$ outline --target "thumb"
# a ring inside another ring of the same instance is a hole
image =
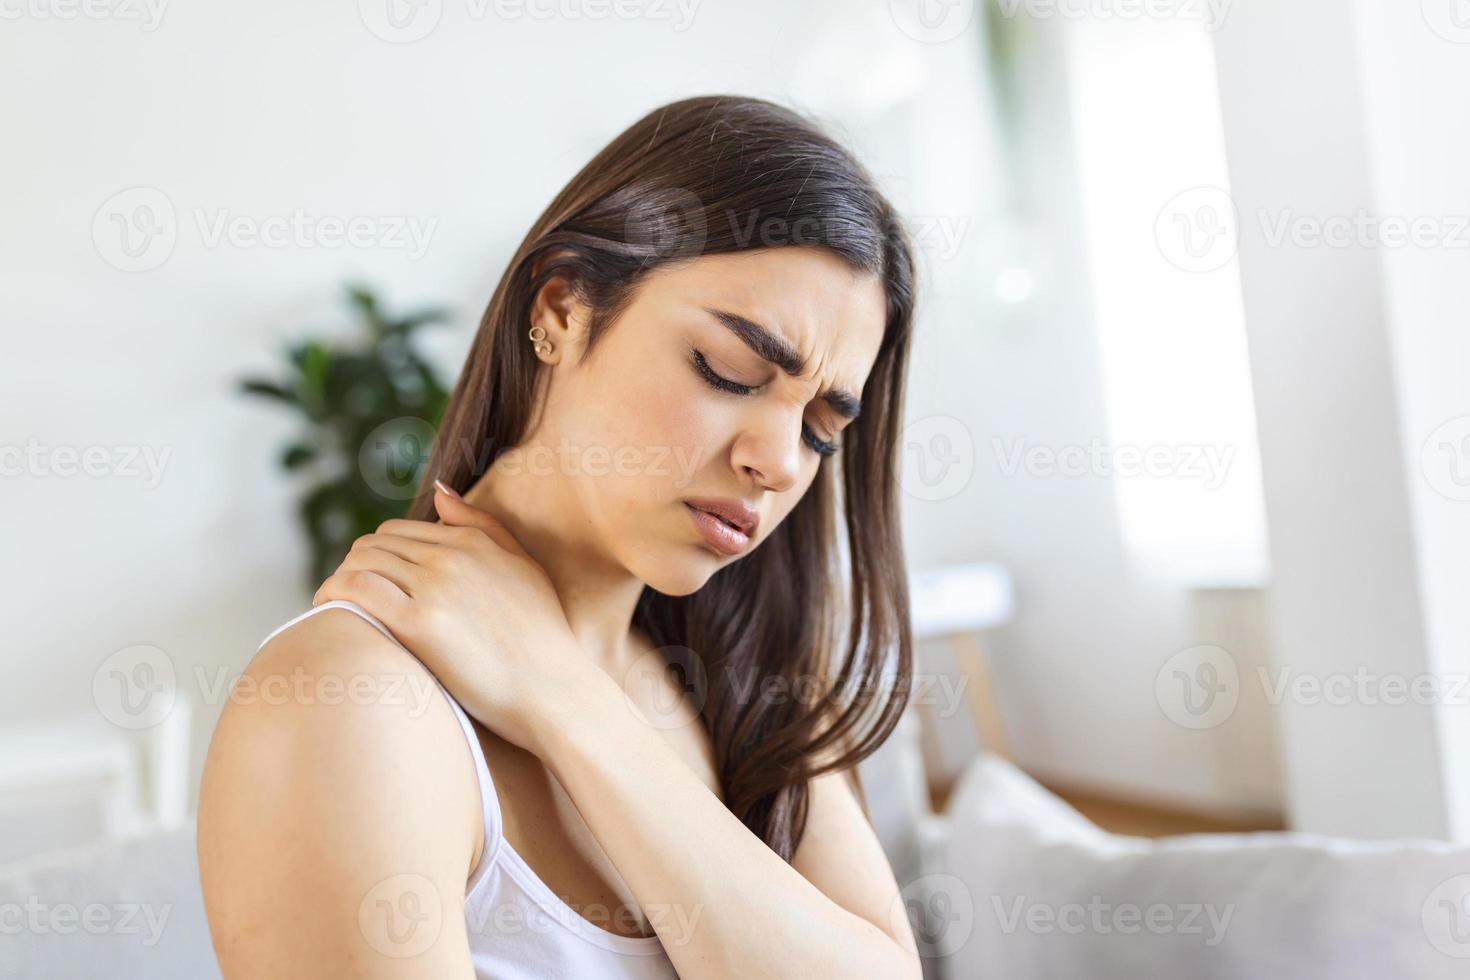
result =
[[[506,526],[492,515],[470,504],[441,480],[434,479],[436,491],[434,498],[436,509],[444,525],[472,527],[482,531],[504,549],[516,554],[530,557]]]

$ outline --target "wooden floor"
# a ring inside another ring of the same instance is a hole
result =
[[[1254,819],[1243,819],[1175,809],[1144,801],[1123,799],[1096,791],[1046,784],[1046,788],[1104,830],[1121,835],[1154,838],[1199,833],[1237,833],[1285,830],[1285,825],[1279,817],[1265,816]],[[931,800],[936,812],[943,812],[949,794],[946,790],[931,788]]]
[[[1253,820],[1243,820],[1164,808],[1142,802],[1117,799],[1091,792],[1051,786],[1047,787],[1101,828],[1117,834],[1153,838],[1196,833],[1231,833],[1285,830],[1280,818],[1264,817]]]

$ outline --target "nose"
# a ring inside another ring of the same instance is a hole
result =
[[[736,440],[731,462],[743,474],[748,473],[762,487],[778,493],[791,489],[799,478],[802,416],[798,408],[780,408],[764,412],[760,417],[751,419]]]

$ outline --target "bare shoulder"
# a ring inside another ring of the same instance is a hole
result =
[[[314,614],[276,635],[257,652],[229,695],[210,745],[201,790],[198,821],[199,867],[212,938],[225,975],[397,976],[399,967],[435,965],[434,974],[464,975],[469,963],[462,911],[466,875],[480,838],[479,800],[468,748],[448,703],[423,664],[348,609],[332,608]],[[435,940],[421,953],[404,950],[402,930],[378,919],[408,906],[434,910]]]

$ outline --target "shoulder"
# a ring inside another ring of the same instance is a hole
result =
[[[273,636],[255,655],[228,694],[209,749],[200,795],[198,833],[200,871],[214,944],[226,969],[244,963],[340,962],[375,952],[357,917],[375,889],[405,887],[429,890],[440,907],[454,908],[463,898],[465,878],[479,836],[479,801],[473,766],[458,723],[431,675],[417,659],[350,610],[336,608],[319,611]]]
[[[232,748],[253,759],[296,767],[316,765],[333,753],[344,753],[362,762],[365,749],[388,753],[390,758],[432,749],[442,755],[446,742],[465,741],[450,707],[427,668],[409,652],[350,610],[335,607],[317,611],[275,635],[257,651],[227,694],[211,748],[211,759]],[[350,775],[360,780],[391,776],[378,766],[364,766]],[[304,757],[288,750],[308,742],[315,750]],[[457,766],[454,775],[463,776],[466,770]],[[238,737],[267,735],[267,740]]]

